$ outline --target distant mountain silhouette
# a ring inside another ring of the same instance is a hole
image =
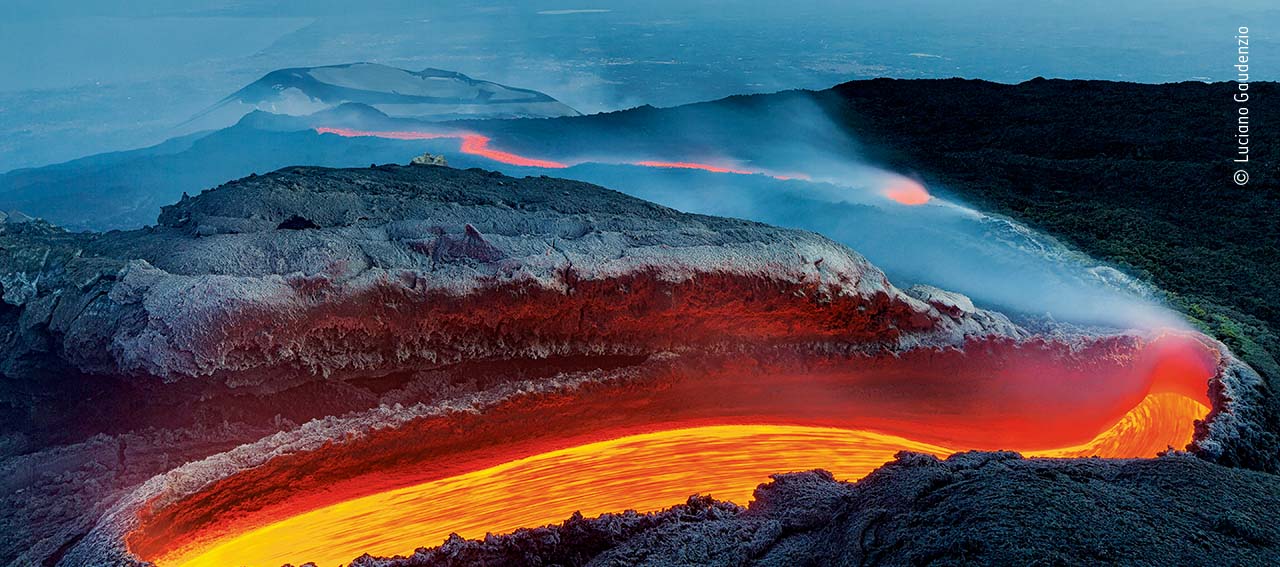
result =
[[[263,110],[278,114],[305,115],[347,103],[367,104],[390,116],[430,120],[466,118],[516,118],[573,116],[580,113],[545,93],[472,78],[461,73],[431,68],[416,72],[374,63],[352,63],[339,65],[280,69],[269,73],[192,118],[188,124],[206,128],[227,126],[251,110]]]

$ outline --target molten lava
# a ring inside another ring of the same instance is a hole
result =
[[[566,164],[553,161],[528,158],[512,153],[490,149],[488,146],[490,139],[484,136],[475,134],[467,134],[462,136],[461,152],[479,156],[503,163],[519,166],[557,169],[570,167]]]
[[[948,450],[887,435],[827,428],[760,425],[736,425],[667,430],[573,447],[523,458],[479,471],[348,501],[292,517],[203,550],[166,557],[156,562],[160,566],[277,565],[305,560],[327,567],[344,563],[364,552],[380,555],[405,554],[426,543],[443,541],[453,531],[469,538],[561,521],[577,510],[588,516],[631,509],[652,511],[685,501],[694,486],[699,492],[742,503],[749,502],[753,488],[772,473],[825,467],[846,478],[861,477],[903,449],[945,455]]]
[[[300,305],[286,336],[328,337],[335,332],[358,337],[338,350],[317,350],[316,357],[380,348],[382,332],[421,338],[391,343],[430,350],[450,381],[418,383],[438,399],[413,408],[374,408],[354,416],[334,416],[264,439],[240,454],[193,464],[161,478],[140,506],[125,543],[134,555],[161,565],[274,565],[312,561],[331,566],[365,553],[397,554],[435,543],[453,531],[468,537],[561,521],[576,510],[589,515],[628,509],[652,510],[678,503],[695,491],[746,504],[753,488],[773,473],[822,467],[845,479],[858,479],[902,449],[942,455],[969,449],[1009,449],[1042,456],[1146,457],[1191,442],[1194,422],[1208,413],[1207,384],[1223,362],[1217,347],[1190,333],[1036,336],[993,330],[992,334],[954,334],[940,342],[930,333],[951,333],[957,317],[888,291],[836,294],[805,278],[772,278],[726,270],[695,272],[696,277],[669,278],[656,269],[592,277],[564,274],[565,289],[504,279],[462,295],[379,285],[343,301],[340,311],[326,304]],[[381,135],[402,139],[458,138],[468,152],[535,164],[540,161],[490,149],[486,138],[465,134],[329,130],[340,135]],[[261,326],[250,320],[247,343],[257,340]],[[893,347],[901,339],[919,347]],[[491,261],[483,249],[473,259]]]
[[[588,516],[630,509],[650,512],[684,501],[692,490],[743,504],[749,502],[754,488],[772,473],[825,468],[841,479],[860,479],[902,449],[944,457],[956,450],[880,433],[807,426],[747,424],[666,429],[527,456],[484,469],[352,499],[295,515],[238,535],[204,545],[174,549],[154,561],[159,566],[279,565],[288,562],[314,561],[321,566],[340,565],[363,553],[378,555],[410,554],[416,547],[446,539],[451,532],[470,538],[562,521],[576,511]],[[1139,405],[1087,444],[1053,450],[1028,452],[1028,456],[1072,457],[1096,455],[1104,457],[1150,457],[1169,447],[1181,447],[1191,441],[1194,421],[1205,417],[1210,409],[1195,400],[1173,393],[1150,394]]]
[[[651,511],[679,503],[696,491],[746,505],[754,487],[774,473],[824,467],[843,479],[859,479],[903,449],[943,456],[966,449],[1007,449],[1041,457],[1148,457],[1192,442],[1195,422],[1209,413],[1206,385],[1220,362],[1218,351],[1192,334],[1172,332],[1148,338],[1105,337],[1090,345],[990,340],[958,350],[919,349],[884,358],[810,358],[802,365],[736,355],[683,363],[660,363],[648,379],[599,383],[558,393],[517,396],[481,411],[423,418],[355,440],[280,457],[214,482],[184,499],[145,511],[127,541],[132,552],[159,565],[274,565],[312,561],[330,567],[367,552],[379,555],[404,554],[456,532],[466,538],[559,522],[578,510],[587,516],[632,509]]]

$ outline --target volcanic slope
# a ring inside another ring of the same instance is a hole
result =
[[[0,235],[5,423],[5,560],[90,565],[175,556],[316,510],[578,447],[653,434],[760,425],[865,431],[951,451],[1008,448],[1071,453],[1118,428],[1123,442],[1089,453],[1146,457],[1173,444],[1208,458],[1239,450],[1257,377],[1220,345],[1188,331],[1167,330],[1055,331],[1038,335],[957,295],[925,286],[900,291],[857,253],[815,234],[738,220],[685,214],[592,185],[543,177],[513,178],[486,171],[395,165],[357,169],[291,168],[226,184],[165,208],[156,226],[128,232],[69,233],[39,222],[4,225]],[[1172,429],[1147,432],[1159,419],[1129,418],[1152,398],[1187,400]],[[564,517],[571,510],[551,510],[538,524]],[[683,493],[699,491],[676,478]]]

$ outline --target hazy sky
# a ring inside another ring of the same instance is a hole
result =
[[[6,0],[0,10],[0,126],[0,171],[72,158],[89,153],[158,142],[170,135],[172,126],[274,68],[372,61],[416,69],[435,66],[548,93],[587,113],[645,104],[666,106],[748,92],[825,87],[848,80],[875,77],[966,77],[1015,82],[1039,75],[1152,82],[1231,79],[1237,26],[1255,29],[1256,79],[1280,78],[1280,65],[1267,49],[1280,25],[1280,10],[1263,1],[1232,2],[1227,8],[1186,1],[1053,1],[1034,4],[1012,0],[871,2],[862,0],[722,1],[401,1],[364,3],[357,10],[347,1],[274,2],[133,0],[127,2]]]

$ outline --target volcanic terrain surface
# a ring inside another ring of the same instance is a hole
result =
[[[686,214],[582,182],[422,165],[356,169],[292,168],[232,182],[165,208],[156,226],[126,232],[70,233],[39,221],[0,224],[0,343],[6,413],[4,560],[25,564],[277,565],[287,562],[347,563],[362,553],[390,556],[439,543],[452,533],[471,538],[630,509],[657,513],[607,516],[470,544],[457,540],[396,563],[364,558],[359,565],[428,564],[482,560],[540,562],[787,564],[804,555],[842,563],[872,556],[887,560],[1016,558],[996,545],[1065,553],[1066,544],[1041,529],[1061,517],[1066,525],[1127,511],[1134,516],[1091,549],[1100,560],[1124,560],[1178,542],[1203,548],[1244,562],[1274,558],[1277,487],[1273,477],[1213,465],[1221,456],[1248,454],[1264,393],[1258,376],[1220,343],[1186,329],[1031,327],[928,285],[899,289],[859,254],[820,235],[741,220]],[[1027,460],[1005,453],[946,456],[969,450],[1016,450],[1028,456],[1150,458],[1171,448],[1190,453],[1139,461]],[[955,528],[918,549],[901,546],[934,523]],[[1024,507],[1005,522],[987,499]],[[902,450],[913,451],[856,485],[837,483],[862,478]],[[784,476],[753,492],[771,474],[822,468],[831,472]],[[664,513],[698,491],[736,504],[699,499]]]

